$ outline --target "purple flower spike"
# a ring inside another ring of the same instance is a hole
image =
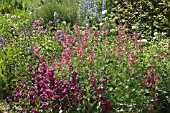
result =
[[[3,38],[2,37],[1,35],[0,37],[0,44],[4,42]]]
[[[56,35],[58,36],[62,34],[62,30],[57,30]]]
[[[31,51],[34,49],[31,47],[27,47],[28,50]]]

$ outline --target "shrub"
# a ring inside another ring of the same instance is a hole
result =
[[[58,2],[54,0],[46,3],[34,12],[34,18],[33,18],[34,20],[39,18],[40,17],[44,18],[44,21],[47,22],[51,20],[52,22],[54,19],[54,12],[57,12],[59,15],[59,19],[62,21],[66,21],[67,23],[71,23],[73,26],[73,23],[75,23],[77,19],[77,16],[78,4],[76,0],[72,1],[70,0],[66,0],[59,2]]]
[[[144,0],[146,1],[140,0],[133,0],[135,1],[130,0],[126,0],[122,1],[118,0],[117,1],[113,1],[112,11],[115,15],[114,16],[116,19],[117,24],[124,23],[126,23],[129,29],[131,29],[130,27],[133,25],[138,27],[138,31],[139,30],[141,34],[143,34],[148,37],[149,41],[150,39],[151,38],[147,36],[154,36],[154,33],[157,32],[161,34],[162,32],[166,32],[166,36],[169,36],[170,34],[170,29],[169,23],[170,19],[169,18],[170,16],[169,4],[167,0]],[[119,20],[124,20],[121,22],[119,22]]]

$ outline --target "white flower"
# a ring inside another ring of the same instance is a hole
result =
[[[59,113],[63,113],[63,110],[60,110]]]
[[[33,12],[29,12],[29,15],[33,14],[31,13]]]
[[[63,21],[63,24],[66,25],[66,21]]]
[[[132,26],[133,31],[134,30],[137,29],[137,26]]]
[[[165,34],[166,36],[166,32],[162,32],[163,37]]]
[[[96,30],[97,29],[94,25],[92,28]]]
[[[103,10],[102,13],[102,15],[105,15],[107,12],[107,10]]]
[[[89,23],[86,23],[86,27],[89,27]]]
[[[138,42],[144,44],[148,43],[149,42],[145,39],[141,39],[143,40],[138,40]]]
[[[104,23],[100,23],[99,26],[102,26],[103,24]]]
[[[142,39],[144,37],[146,36],[143,34],[141,34]]]
[[[5,14],[5,15],[8,19],[9,15],[9,14]]]
[[[112,34],[115,30],[114,29],[110,29],[110,31]]]
[[[155,31],[154,36],[158,36],[158,32],[156,32]]]
[[[153,37],[154,40],[158,38],[159,37]]]
[[[12,15],[14,16],[11,16],[11,18],[16,18],[16,15]]]

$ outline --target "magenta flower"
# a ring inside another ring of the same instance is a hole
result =
[[[97,88],[98,92],[103,93],[105,89],[103,87],[99,87]]]
[[[111,103],[106,103],[105,106],[107,110],[112,110],[113,107]]]
[[[74,84],[78,83],[78,79],[74,77],[72,79],[72,83]]]
[[[56,101],[60,99],[60,96],[57,95],[54,97],[55,101]]]
[[[103,101],[105,98],[105,96],[103,95],[99,95],[98,99],[99,101]]]
[[[39,107],[41,108],[49,108],[49,104],[46,102],[42,102],[42,106]]]
[[[33,109],[29,112],[34,113],[40,113],[38,109],[36,108]]]
[[[72,77],[76,77],[77,74],[78,76],[78,71],[76,70],[74,71],[73,71],[71,75]]]
[[[154,108],[154,105],[152,104],[150,104],[150,108]]]
[[[42,62],[40,65],[40,66],[42,69],[46,69],[48,66],[47,62]]]
[[[154,82],[158,82],[158,76],[154,76]]]
[[[146,78],[142,80],[142,83],[145,87],[146,85],[147,84],[149,80]]]

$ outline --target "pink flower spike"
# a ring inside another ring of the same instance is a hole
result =
[[[97,74],[95,73],[92,75],[97,76]]]
[[[158,80],[158,76],[154,76],[154,82],[158,82],[159,78]]]
[[[125,33],[125,31],[119,31],[118,34],[120,35],[124,35]]]
[[[142,80],[142,83],[145,87],[148,82],[148,79],[146,78]]]
[[[74,44],[77,46],[80,44],[77,42]]]
[[[116,56],[120,57],[122,54],[121,50],[120,52],[116,52]]]
[[[82,61],[82,65],[86,64],[84,63],[86,62]]]
[[[154,105],[152,104],[150,104],[150,108],[154,108]]]
[[[158,97],[156,93],[154,96],[154,101],[155,103],[158,99]]]
[[[95,38],[94,36],[94,40],[97,41],[100,39],[96,37]]]
[[[152,85],[152,81],[149,85],[151,88],[153,84]]]
[[[38,49],[34,49],[34,54],[37,56],[39,56],[39,52]]]
[[[105,42],[107,46],[108,45],[111,43],[108,41]]]
[[[121,30],[123,30],[127,27],[124,25],[125,26],[120,25],[117,27]]]
[[[155,89],[156,88],[156,84],[152,84],[152,89]]]
[[[110,53],[110,49],[108,49],[108,53]]]

